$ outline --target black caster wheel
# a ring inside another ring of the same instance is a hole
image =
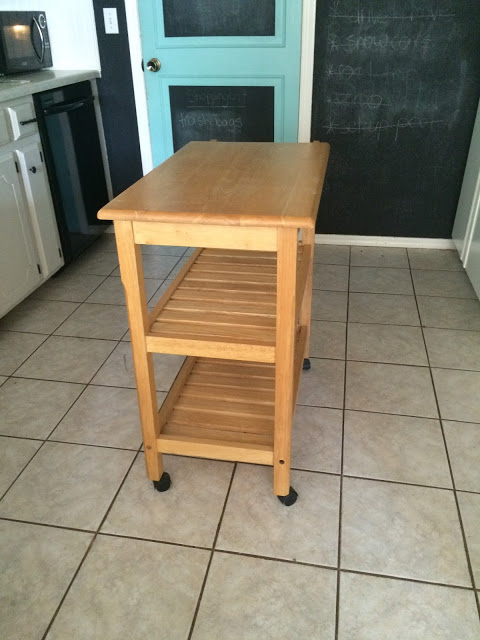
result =
[[[309,359],[307,358],[305,358],[303,362],[303,367],[301,368],[305,371],[310,370],[311,368],[311,363]]]
[[[290,506],[294,504],[296,502],[298,495],[296,491],[291,487],[288,495],[284,496],[277,496],[280,502],[286,506]]]
[[[168,473],[164,471],[159,481],[153,481],[153,485],[156,490],[160,492],[164,492],[168,490],[170,488],[171,484],[171,479]]]

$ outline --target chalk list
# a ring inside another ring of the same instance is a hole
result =
[[[449,237],[479,96],[480,78],[480,50],[477,44],[480,15],[479,2],[446,0],[331,0],[317,5],[312,138],[330,141],[332,154],[324,201],[320,209],[320,224],[328,231],[385,235]]]
[[[274,87],[240,86],[170,86],[170,97],[174,148],[175,152],[191,140],[205,140],[216,139],[222,141],[273,141],[274,131]]]

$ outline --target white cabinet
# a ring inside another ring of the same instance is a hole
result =
[[[14,154],[11,152],[0,156],[0,193],[1,213],[0,254],[0,316],[31,291],[43,280],[39,270],[38,256],[27,210],[24,203],[22,189],[16,167]]]
[[[0,240],[0,318],[34,290],[63,265],[60,241],[35,116],[32,98],[30,96],[0,104],[0,217],[1,221]]]

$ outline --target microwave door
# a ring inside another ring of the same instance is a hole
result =
[[[34,53],[40,63],[43,63],[45,54],[45,42],[43,32],[41,27],[35,15],[32,19],[31,28],[31,40]]]

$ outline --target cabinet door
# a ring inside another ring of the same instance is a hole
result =
[[[25,207],[22,191],[13,155],[9,154],[0,156],[0,200],[1,204],[0,213],[1,226],[0,235],[0,317],[4,314],[30,293],[42,280],[39,270],[35,244],[29,221],[28,213]]]
[[[40,140],[36,137],[29,145],[22,145],[22,149],[16,151],[21,170],[27,204],[37,245],[43,277],[48,277],[60,268],[64,263],[51,195],[45,165],[41,151]]]

